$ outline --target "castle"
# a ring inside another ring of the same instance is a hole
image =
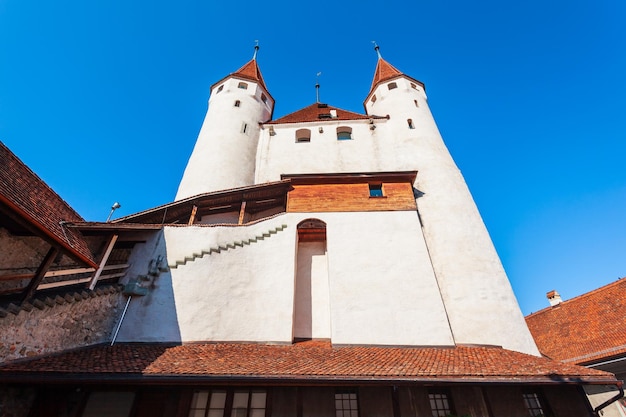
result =
[[[92,269],[80,283],[95,291],[103,284],[103,271],[114,265],[122,272],[106,281],[119,289],[114,326],[107,321],[106,343],[67,346],[54,356],[42,351],[30,361],[10,361],[0,368],[0,378],[7,383],[36,388],[33,409],[42,415],[59,415],[51,405],[59,400],[73,415],[257,417],[307,416],[372,417],[437,416],[590,415],[615,397],[601,393],[598,400],[584,395],[583,386],[616,385],[613,375],[540,358],[487,231],[466,184],[445,145],[429,109],[424,83],[403,73],[382,58],[377,47],[378,59],[371,87],[364,100],[365,114],[354,113],[319,102],[273,120],[274,99],[263,79],[256,57],[212,86],[207,113],[174,202],[105,223],[63,219],[75,240],[94,250],[85,260]],[[19,302],[11,304],[18,312],[34,298],[48,273],[37,270]],[[44,269],[61,269],[49,259]]]

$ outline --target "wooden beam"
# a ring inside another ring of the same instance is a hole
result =
[[[113,235],[110,239],[104,254],[96,271],[89,282],[88,288],[92,291],[95,287],[99,278],[103,271],[107,261],[116,242],[118,238],[118,235]]]
[[[192,210],[188,223],[188,225],[192,225],[194,223],[198,207],[196,206],[198,205],[194,205],[192,209]]]
[[[76,268],[60,270],[50,271],[46,272],[45,278],[62,276],[66,276],[92,272],[93,272],[97,269],[88,267],[86,268]],[[0,281],[20,280],[25,279],[31,279],[36,275],[31,273],[32,274],[22,274],[4,275],[0,276]],[[126,264],[111,265],[104,266],[104,270],[128,268],[131,264],[125,263]]]
[[[29,284],[25,289],[22,294],[22,302],[24,302],[31,298],[37,289],[39,285],[44,278],[47,271],[56,257],[59,251],[56,247],[51,247],[36,271],[35,276],[31,280]]]
[[[242,225],[244,220],[246,206],[246,202],[244,199],[241,204],[241,205],[238,222],[239,225]]]

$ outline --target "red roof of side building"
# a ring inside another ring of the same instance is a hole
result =
[[[434,383],[458,382],[473,383],[490,382],[527,384],[532,383],[616,383],[615,377],[609,373],[493,347],[405,348],[361,346],[331,347],[329,343],[312,342],[290,345],[237,344],[233,343],[172,345],[150,344],[132,344],[100,345],[34,359],[9,362],[0,366],[0,381],[13,382],[44,379],[49,382],[76,380],[158,382],[179,383],[192,382],[280,382],[371,383],[396,381]]]
[[[626,279],[622,279],[590,292],[539,311],[526,317],[527,324],[541,353],[553,359],[579,364],[586,364],[596,362],[601,359],[609,358],[626,354]]]
[[[275,120],[269,122],[266,124],[277,124],[296,123],[321,121],[344,120],[360,120],[374,118],[380,118],[352,112],[335,107],[322,103],[315,103]],[[336,111],[336,117],[332,117],[331,110]]]
[[[28,225],[31,230],[55,246],[59,247],[72,257],[84,263],[93,267],[97,266],[89,249],[80,231],[63,226],[65,222],[80,222],[84,219],[77,213],[55,192],[0,141],[0,204],[5,205],[10,212]]]

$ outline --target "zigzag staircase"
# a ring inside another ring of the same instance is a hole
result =
[[[194,261],[205,256],[230,250],[240,247],[242,248],[247,245],[258,242],[270,237],[287,228],[287,225],[283,224],[252,238],[238,241],[234,241],[234,242],[209,248],[193,254],[184,258],[183,260],[179,260],[174,263],[169,265],[170,269],[175,269],[190,262]]]

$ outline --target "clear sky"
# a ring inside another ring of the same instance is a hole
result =
[[[321,71],[321,102],[361,113],[377,61],[370,41],[377,40],[384,58],[399,70],[425,83],[431,108],[448,147],[466,179],[508,273],[524,315],[548,306],[544,293],[555,288],[566,299],[626,276],[626,105],[626,3],[622,0],[530,0],[519,2],[488,0],[473,2],[452,0],[296,2],[186,0],[170,1],[0,0],[0,139],[88,220],[105,220],[114,201],[121,202],[118,217],[172,201],[205,114],[210,86],[251,59],[255,39],[261,43],[258,61],[268,87],[276,101],[275,118],[315,102],[315,75]]]

